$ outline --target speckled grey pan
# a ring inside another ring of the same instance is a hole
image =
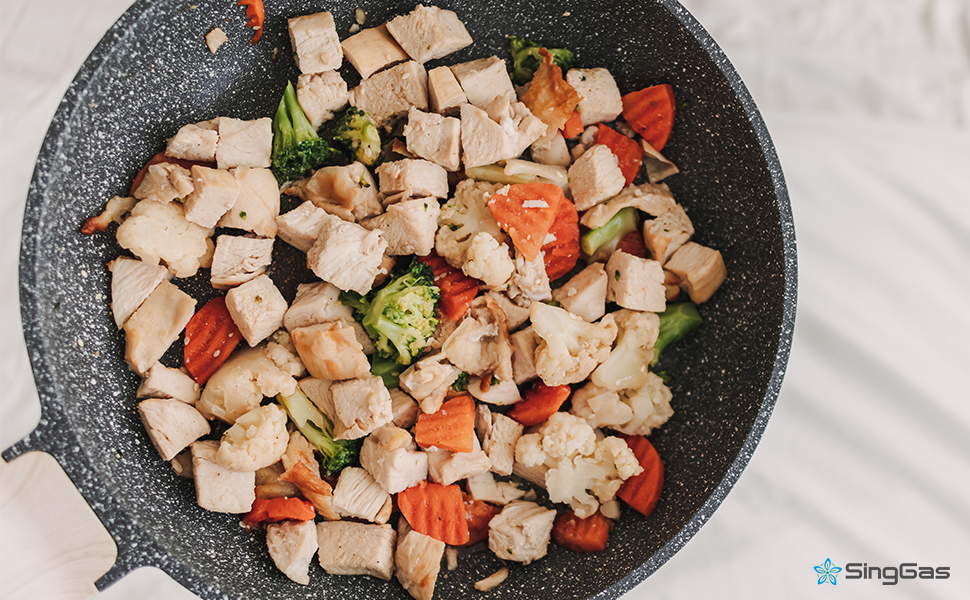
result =
[[[284,23],[287,17],[323,10],[333,11],[340,32],[346,32],[359,5],[374,24],[411,9],[415,1],[268,1],[264,40],[251,48],[242,9],[229,0],[138,0],[111,29],[84,64],[59,107],[40,154],[27,201],[21,256],[21,297],[25,335],[42,404],[42,419],[36,431],[3,454],[7,461],[29,450],[46,450],[58,460],[118,543],[119,560],[97,584],[104,587],[138,566],[157,565],[203,598],[264,599],[299,598],[407,598],[400,585],[364,577],[330,577],[314,565],[308,589],[291,583],[272,567],[261,535],[246,535],[235,516],[208,513],[196,507],[191,481],[175,477],[154,451],[137,417],[135,394],[138,378],[123,366],[123,337],[110,318],[108,262],[120,253],[110,236],[82,237],[77,228],[111,196],[125,193],[134,174],[180,125],[222,115],[249,119],[271,115],[286,80],[296,77]],[[448,60],[454,62],[503,52],[506,33],[573,48],[582,67],[608,66],[625,92],[662,81],[673,85],[679,106],[674,131],[665,152],[683,171],[668,182],[695,222],[697,241],[721,249],[729,268],[729,281],[702,310],[706,323],[694,336],[666,352],[663,364],[673,375],[675,417],[651,437],[666,465],[666,485],[657,509],[649,519],[627,511],[603,553],[582,557],[550,545],[550,556],[529,566],[513,565],[509,579],[489,596],[496,598],[617,598],[656,570],[706,522],[745,468],[770,415],[784,375],[794,320],[796,281],[794,227],[780,165],[758,111],[728,60],[697,22],[675,0],[574,2],[526,0],[445,0],[439,5],[458,11],[476,42]],[[436,598],[465,598],[473,582],[498,568],[496,557],[482,552],[464,558],[457,571],[440,575]],[[205,47],[203,36],[216,25],[226,30],[230,41],[213,57]],[[303,270],[275,268],[272,274],[290,298]],[[180,285],[200,296],[207,295],[204,275]],[[296,258],[284,244],[277,244],[277,262]],[[279,48],[277,64],[270,57]]]

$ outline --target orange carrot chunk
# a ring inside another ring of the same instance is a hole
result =
[[[454,484],[446,486],[439,484],[424,481],[397,494],[397,504],[403,516],[414,530],[450,545],[466,545],[470,539],[465,507],[460,487]]]
[[[566,200],[561,187],[550,183],[509,184],[506,193],[495,193],[490,196],[486,203],[500,227],[508,233],[517,249],[530,261],[535,259],[544,243],[546,236],[558,214],[560,203]]]
[[[437,412],[421,414],[418,418],[414,433],[417,445],[423,448],[435,447],[439,449],[455,452],[471,452],[473,448],[473,442],[475,418],[475,406],[474,401],[469,395],[462,395],[445,402]]]
[[[557,544],[566,549],[574,552],[587,553],[605,550],[613,522],[598,511],[589,517],[584,519],[577,516],[573,510],[569,511],[557,517],[552,530],[552,538]]]
[[[456,321],[462,317],[467,310],[479,291],[479,281],[464,274],[461,270],[451,266],[433,250],[428,256],[418,257],[418,261],[430,265],[433,271],[435,285],[439,288],[441,295],[438,306],[444,316],[450,320]]]
[[[524,426],[536,425],[545,421],[556,412],[570,395],[571,390],[569,385],[550,387],[539,381],[523,394],[523,400],[515,404],[506,415],[514,419]]]
[[[473,545],[487,539],[489,530],[488,525],[492,518],[500,512],[499,508],[479,500],[475,500],[466,494],[464,497],[464,503],[469,533],[469,540],[466,545]]]
[[[548,232],[552,239],[545,243],[542,247],[546,272],[550,281],[554,281],[572,270],[580,255],[580,240],[578,212],[572,202],[567,199],[560,203],[559,210],[553,223]]]
[[[649,515],[655,508],[662,490],[664,469],[662,461],[652,444],[643,436],[632,436],[624,434],[616,434],[623,439],[633,451],[644,471],[640,474],[626,480],[617,492],[617,496],[630,506],[645,516]]]
[[[250,511],[243,518],[243,524],[250,528],[261,527],[268,523],[274,523],[287,520],[304,521],[312,520],[316,513],[312,505],[303,499],[291,497],[277,497],[279,498],[265,499],[257,498],[254,502]]]
[[[625,178],[625,185],[629,186],[635,180],[641,169],[643,154],[643,150],[639,143],[603,124],[599,124],[597,130],[596,143],[606,145],[617,158],[621,171]]]
[[[622,114],[624,118],[658,153],[664,146],[669,138],[673,125],[675,110],[675,103],[672,87],[667,84],[661,84],[622,96],[623,109]]]
[[[203,385],[228,358],[243,337],[230,315],[222,295],[211,300],[190,319],[185,330],[184,364],[192,377],[198,384]]]
[[[647,249],[645,246],[642,235],[639,231],[635,230],[630,232],[620,239],[616,247],[615,251],[622,251],[641,258],[649,258]]]
[[[251,45],[255,45],[261,38],[265,16],[265,9],[263,0],[238,0],[237,5],[246,7],[247,27],[255,28],[255,32],[250,41]]]
[[[579,135],[583,132],[582,120],[579,112],[574,110],[572,114],[563,127],[562,132],[563,137],[567,139],[575,137]]]

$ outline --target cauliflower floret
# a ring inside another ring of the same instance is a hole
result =
[[[280,460],[287,448],[289,438],[286,427],[287,415],[275,404],[269,404],[251,410],[237,419],[235,424],[225,432],[215,458],[219,465],[239,472],[252,471],[271,465]]]
[[[576,383],[584,380],[597,366],[609,356],[610,347],[617,334],[617,327],[611,314],[606,316],[597,323],[589,323],[565,310],[535,301],[530,308],[530,316],[534,330],[540,340],[536,349],[535,357],[536,371],[546,385],[555,386]]]
[[[498,287],[506,282],[514,269],[508,244],[508,238],[498,225],[485,202],[487,196],[497,191],[502,185],[468,180],[458,183],[454,197],[445,204],[439,217],[439,228],[435,240],[436,251],[451,265],[462,270],[469,276],[482,279],[491,287]],[[470,267],[466,267],[469,260],[475,263]],[[475,251],[469,251],[474,244]]]
[[[548,276],[545,269],[544,252],[540,251],[532,261],[528,261],[524,255],[517,251],[515,261],[515,271],[511,278],[508,296],[519,306],[530,306],[533,301],[544,301],[552,299],[552,292]]]
[[[573,394],[570,412],[584,418],[594,427],[607,426],[618,431],[632,435],[647,435],[667,421],[674,414],[670,404],[672,394],[661,378],[650,372],[646,372],[642,384],[638,387],[612,391],[591,382]]]
[[[623,309],[612,314],[618,329],[615,346],[609,356],[592,374],[590,380],[597,385],[613,391],[628,388],[639,388],[646,382],[647,368],[654,356],[654,345],[659,334],[660,320],[658,314]]]
[[[490,288],[494,289],[504,287],[515,270],[515,265],[510,256],[510,250],[507,244],[501,243],[486,232],[479,232],[472,238],[465,254],[465,261],[461,267],[465,274],[481,281]]]
[[[541,433],[532,433],[522,435],[517,442],[515,448],[515,460],[524,466],[529,467],[534,467],[545,463],[548,457],[545,453],[542,447],[542,441],[543,437]]]
[[[130,216],[119,227],[116,234],[119,245],[130,251],[148,265],[163,263],[177,277],[181,278],[194,276],[200,267],[210,266],[214,247],[211,237],[214,229],[199,226],[186,220],[183,206],[178,203],[165,204],[144,199],[132,208]]]
[[[577,454],[590,455],[595,451],[596,437],[594,430],[584,419],[564,412],[556,412],[540,427],[539,431],[542,435],[542,445],[543,451],[549,458],[566,458]]]
[[[298,355],[289,333],[285,329],[280,329],[271,336],[266,348],[266,355],[280,370],[294,378],[300,378],[306,373],[306,369],[302,361]]]
[[[297,383],[293,376],[279,368],[275,362],[266,354],[266,345],[253,348],[236,349],[231,356],[210,378],[202,392],[200,399],[196,403],[196,408],[209,419],[215,418],[231,424],[244,414],[259,406],[264,396],[291,395],[295,391]]]

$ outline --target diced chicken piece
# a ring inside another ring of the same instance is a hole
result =
[[[511,405],[522,400],[517,386],[512,380],[498,381],[497,377],[486,374],[485,377],[474,376],[469,378],[467,390],[475,399],[491,404],[502,406]]]
[[[219,445],[216,441],[200,441],[192,444],[192,464],[198,505],[204,509],[215,512],[237,514],[249,512],[255,499],[255,471],[237,472],[221,466],[214,461]]]
[[[521,489],[513,482],[502,481],[496,482],[491,472],[487,472],[468,478],[467,485],[469,495],[476,500],[504,505],[524,497],[527,491]]]
[[[638,186],[631,186],[624,189],[617,195],[604,202],[593,207],[583,214],[581,223],[591,229],[602,227],[622,209],[628,207],[633,207],[653,216],[658,217],[676,208],[676,204],[667,185],[646,183]]]
[[[264,396],[290,395],[296,390],[296,380],[289,374],[281,370],[267,355],[265,347],[249,348],[237,347],[227,361],[208,380],[196,405],[197,409],[209,419],[218,419],[230,424],[234,423],[239,417],[260,405]]]
[[[296,92],[298,101],[311,124],[315,129],[319,128],[323,123],[333,118],[335,114],[348,106],[349,94],[347,83],[337,71],[332,70],[319,73],[301,74],[297,80]],[[344,45],[351,41],[347,40]]]
[[[611,256],[605,268],[607,276],[607,300],[616,303],[625,308],[658,313],[664,311],[666,307],[663,268],[659,262],[649,259],[643,259],[622,251],[616,251]]]
[[[442,558],[446,545],[441,541],[411,529],[403,517],[399,522],[398,542],[395,553],[395,569],[397,579],[413,598],[417,600],[432,600],[436,581],[439,572]]]
[[[458,114],[458,107],[468,101],[466,96],[453,72],[447,65],[428,70],[428,88],[430,108],[433,112],[444,115]]]
[[[128,320],[124,326],[126,337],[126,347],[125,358],[133,370],[141,375],[145,375],[148,371],[163,355],[179,335],[193,315],[196,302],[193,298],[168,281],[162,281]]]
[[[500,514],[496,515],[489,524],[489,547],[500,559],[520,562],[527,564],[545,556],[556,514],[555,510],[547,509],[532,502],[516,501],[505,506]]]
[[[652,257],[662,265],[669,260],[674,253],[690,239],[694,232],[692,224],[681,205],[676,204],[671,210],[652,220],[648,220],[644,223],[643,230],[644,242]]]
[[[430,161],[417,159],[405,159],[398,161],[384,163],[376,169],[379,176],[381,193],[386,197],[404,192],[406,197],[416,197],[420,198],[430,196],[438,198],[448,197],[448,174],[442,167]]]
[[[512,302],[506,294],[496,291],[489,291],[483,296],[493,299],[503,311],[506,315],[509,332],[517,329],[529,319],[529,308],[520,306]]]
[[[572,159],[562,134],[559,130],[551,130],[531,144],[531,156],[533,161],[539,164],[551,165],[567,167],[571,164]]]
[[[422,110],[428,109],[427,73],[423,65],[414,61],[409,61],[377,73],[364,80],[350,92],[349,102],[353,106],[368,113],[378,127],[382,126],[392,118],[406,113],[412,105]]]
[[[278,462],[286,450],[289,438],[286,427],[287,421],[287,414],[277,404],[268,404],[256,408],[239,417],[233,426],[224,433],[215,460],[219,465],[237,471],[255,471]]]
[[[515,91],[508,73],[505,61],[495,56],[484,58],[454,65],[450,67],[470,103],[480,109],[485,110],[495,97],[504,95],[511,99],[516,98]]]
[[[307,257],[308,266],[320,279],[330,282],[342,290],[352,290],[362,294],[369,292],[382,265],[382,261],[387,245],[379,230],[369,231],[357,224],[348,222],[329,214],[323,221],[316,241],[309,251]]]
[[[372,525],[346,521],[318,522],[317,527],[320,566],[330,575],[369,575],[386,580],[390,580],[394,567],[394,552],[396,533],[390,525]]]
[[[589,209],[621,192],[625,184],[625,179],[619,167],[617,158],[607,146],[597,143],[588,150],[569,168],[568,173],[574,203],[577,210],[581,212]]]
[[[507,476],[512,473],[516,443],[523,432],[523,426],[515,420],[500,413],[490,413],[490,417],[482,415],[483,419],[490,419],[491,423],[488,427],[482,427],[485,431],[482,442],[482,448],[491,461],[491,471],[501,475]]]
[[[500,124],[492,120],[484,110],[470,104],[462,104],[460,108],[461,124],[461,143],[465,168],[487,165],[516,156],[513,142]]]
[[[273,238],[258,238],[246,236],[237,236],[223,235],[218,237],[211,267],[211,285],[217,289],[224,289],[247,282],[264,272],[264,268],[272,262]]]
[[[522,253],[517,250],[515,261],[516,269],[511,278],[507,294],[515,303],[527,308],[533,301],[543,301],[552,299],[552,292],[544,261],[544,252],[540,251],[532,261],[527,260]]]
[[[513,382],[518,385],[538,377],[535,364],[535,351],[539,341],[531,326],[510,335],[510,339],[513,350],[512,360],[513,376]]]
[[[241,190],[233,207],[218,221],[217,226],[242,229],[263,237],[272,238],[276,236],[277,230],[276,220],[280,210],[280,190],[274,175],[269,169],[241,167],[231,170]]]
[[[474,305],[469,309],[468,314],[442,348],[443,353],[452,364],[471,375],[493,374],[501,381],[512,380],[512,351],[504,312],[491,298],[484,298],[481,304]]]
[[[413,255],[426,256],[434,249],[435,240],[440,212],[440,206],[437,200],[429,197],[403,201],[388,206],[385,213],[364,222],[363,226],[370,230],[381,229],[383,239],[387,242],[387,254],[393,256]]]
[[[280,476],[282,480],[295,484],[304,498],[312,504],[318,515],[330,521],[336,521],[340,518],[332,508],[332,486],[320,477],[319,471],[313,471],[305,463],[299,462]]]
[[[419,4],[411,13],[394,18],[386,24],[389,32],[411,58],[420,63],[443,57],[471,44],[472,40],[465,27],[453,11],[445,10],[432,6],[426,7]]]
[[[727,271],[724,261],[720,252],[693,242],[688,242],[675,252],[666,265],[666,269],[674,273],[681,281],[681,287],[687,291],[692,301],[696,303],[702,303],[707,301],[725,280]]]
[[[302,585],[308,585],[310,581],[308,571],[309,565],[318,548],[317,530],[314,521],[287,521],[266,525],[266,540],[269,553],[277,567],[291,580]]]
[[[316,170],[311,178],[294,183],[284,190],[286,194],[310,201],[316,206],[347,221],[357,221],[380,214],[382,209],[378,194],[378,188],[368,169],[361,163],[355,162],[346,166],[326,167]]]
[[[546,487],[545,480],[546,474],[551,468],[543,463],[527,467],[517,460],[513,463],[513,474],[542,488]],[[526,500],[535,498],[525,497]]]
[[[148,172],[134,193],[134,197],[139,200],[146,199],[167,204],[173,200],[186,197],[192,192],[194,187],[190,173],[187,169],[176,164],[166,163],[148,165]]]
[[[200,396],[200,386],[190,377],[180,370],[168,367],[156,361],[148,370],[136,393],[136,398],[169,398],[178,400],[187,404],[194,404]]]
[[[119,226],[116,236],[120,246],[129,250],[148,265],[157,265],[161,260],[176,277],[190,277],[195,275],[200,267],[210,264],[213,245],[210,239],[212,229],[199,226],[186,220],[183,206],[178,203],[163,204],[150,201],[141,201],[132,208],[130,216]]]
[[[408,60],[409,56],[394,39],[388,31],[386,23],[377,27],[365,29],[341,42],[341,46],[347,59],[358,71],[363,80],[386,67]]]
[[[407,150],[415,155],[435,163],[448,171],[458,171],[460,164],[460,121],[453,117],[445,117],[439,114],[425,112],[412,107],[408,113],[408,121],[404,129],[404,133],[407,144]],[[444,193],[441,197],[447,196],[447,185]]]
[[[280,291],[268,276],[262,274],[230,290],[226,296],[226,306],[235,324],[251,347],[255,346],[273,333],[282,326],[282,318],[287,309],[287,304]]]
[[[443,315],[440,309],[436,309],[435,316],[438,320],[438,324],[432,337],[428,341],[426,347],[426,351],[439,350],[443,344],[458,326],[458,321],[453,321]]]
[[[353,467],[346,467],[341,472],[333,493],[333,508],[343,517],[357,518],[375,522],[378,515],[391,496],[374,480],[365,469]]]
[[[156,264],[150,264],[122,256],[109,263],[108,267],[112,274],[111,293],[111,306],[116,325],[120,329],[136,309],[140,306],[162,281],[171,280],[172,274],[165,268]]]
[[[410,429],[416,422],[417,418],[420,413],[418,404],[411,396],[401,389],[397,387],[389,390],[392,403],[392,424],[402,429]]]
[[[170,157],[192,161],[211,162],[216,162],[216,150],[219,138],[218,130],[206,122],[197,124],[188,124],[181,127],[172,138],[168,140],[165,154]]]
[[[334,437],[340,439],[356,439],[364,436],[374,430],[391,422],[392,416],[392,405],[389,393],[379,376],[367,376],[362,378],[336,382],[331,385],[330,389],[339,425],[335,425],[336,428],[344,428],[342,432]]]
[[[473,443],[473,450],[469,452],[453,452],[445,450],[427,448],[429,479],[434,482],[449,485],[463,479],[487,472],[491,466],[491,462],[488,457],[483,451],[477,437],[472,433]]]
[[[613,77],[606,68],[594,68],[592,69],[570,69],[566,74],[566,80],[576,91],[580,95],[581,99],[577,109],[580,115],[584,127],[602,122],[614,121],[622,112],[623,106],[619,89]]]
[[[547,132],[547,125],[532,114],[528,107],[523,102],[511,102],[509,96],[502,95],[494,98],[490,104],[486,107],[486,111],[490,118],[501,126],[511,140],[513,149],[513,156],[517,156]]]
[[[412,365],[399,376],[399,386],[417,400],[423,412],[428,413],[433,413],[440,409],[445,396],[462,371],[448,362],[444,353],[437,353],[423,358]]]
[[[342,62],[343,55],[333,17],[329,11],[312,14],[288,19],[288,29],[296,63],[302,73],[317,73],[339,69]]]
[[[217,145],[216,156],[217,165],[219,169],[226,169],[239,167],[262,168],[267,168],[271,165],[270,157],[272,150],[273,133],[272,128],[272,119],[267,117],[246,121],[232,118],[222,117],[219,121],[219,140]]]
[[[290,434],[286,450],[281,458],[281,465],[286,470],[292,469],[295,464],[299,462],[306,464],[311,471],[319,472],[320,467],[314,453],[314,449],[303,435],[296,430]]]
[[[228,171],[193,165],[191,171],[194,189],[184,201],[185,213],[185,218],[189,221],[205,228],[211,228],[215,226],[223,215],[233,207],[240,193],[240,188],[233,174]]]
[[[329,216],[326,211],[315,206],[312,202],[308,200],[295,209],[281,215],[276,219],[279,237],[292,246],[304,252],[308,252],[315,242],[319,234],[320,229]]]
[[[330,380],[350,379],[364,376],[370,372],[370,366],[352,327],[340,319],[320,324],[292,329],[291,334],[294,345],[309,373],[314,377]]]
[[[139,414],[151,440],[163,460],[169,461],[194,442],[211,431],[208,422],[192,405],[170,398],[151,398],[143,401],[138,406]]]
[[[374,431],[363,442],[359,455],[361,467],[365,468],[384,490],[390,494],[398,493],[426,479],[428,472],[428,456],[423,452],[417,451],[412,437],[407,431],[389,424]]]
[[[565,285],[553,291],[552,296],[563,308],[591,323],[604,316],[608,284],[608,278],[603,263],[595,262],[589,265],[570,279]]]
[[[327,323],[331,321],[340,320],[354,328],[355,337],[365,354],[372,354],[374,350],[373,343],[360,324],[354,318],[352,309],[339,302],[340,289],[330,283],[322,282],[314,283],[300,284],[293,302],[287,310],[283,318],[283,326],[290,332],[298,328]]]

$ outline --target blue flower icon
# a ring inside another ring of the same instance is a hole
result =
[[[815,572],[819,574],[818,585],[820,585],[828,581],[833,585],[837,584],[836,576],[843,569],[840,567],[832,565],[831,560],[827,558],[823,565],[814,567]]]

